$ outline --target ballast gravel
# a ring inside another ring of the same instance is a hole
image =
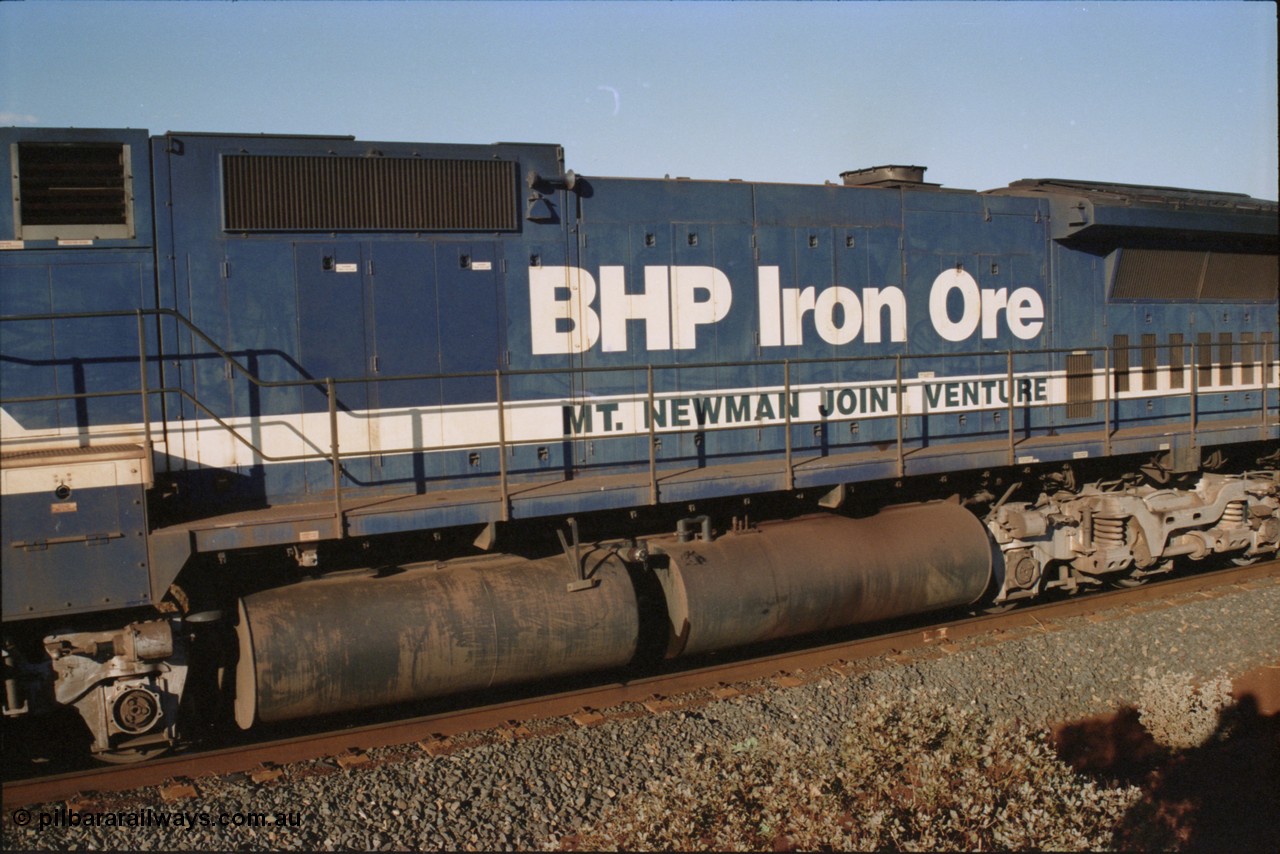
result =
[[[1076,616],[995,644],[980,638],[954,644],[944,656],[934,651],[862,663],[847,677],[826,669],[817,680],[790,689],[763,682],[734,697],[652,715],[637,707],[608,710],[605,723],[583,728],[564,721],[526,737],[495,737],[436,756],[415,745],[371,751],[363,763],[342,769],[331,759],[292,765],[274,779],[257,783],[245,774],[195,781],[196,796],[167,801],[157,788],[102,796],[75,805],[90,821],[38,823],[67,804],[30,807],[31,824],[17,828],[10,809],[5,817],[4,844],[8,850],[514,850],[546,848],[595,821],[608,805],[625,804],[653,780],[707,744],[734,745],[765,734],[777,734],[814,751],[835,746],[850,710],[867,697],[905,695],[917,686],[939,692],[948,705],[969,705],[998,720],[1014,718],[1039,729],[1137,704],[1142,682],[1167,673],[1187,674],[1198,682],[1222,673],[1237,675],[1280,661],[1280,581],[1268,578],[1216,598],[1185,595],[1169,608],[1101,619]],[[97,826],[112,812],[138,826]],[[245,814],[267,814],[265,825],[245,826]],[[175,828],[178,813],[190,817]]]

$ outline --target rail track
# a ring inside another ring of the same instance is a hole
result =
[[[417,743],[430,753],[445,753],[476,740],[526,737],[566,727],[595,725],[608,719],[694,707],[718,698],[764,690],[764,680],[784,686],[799,685],[835,671],[848,674],[876,657],[947,655],[960,640],[973,639],[985,645],[1020,636],[1020,631],[1056,631],[1062,618],[1098,613],[1101,619],[1119,619],[1136,612],[1172,607],[1175,599],[1186,594],[1221,595],[1250,582],[1280,576],[1280,561],[1174,578],[1136,588],[1112,590],[996,614],[949,620],[825,644],[560,692],[405,719],[169,756],[136,765],[98,767],[4,782],[3,795],[4,814],[17,807],[68,800],[87,793],[119,791],[229,773],[274,774],[276,766],[333,756],[342,765],[363,762],[365,752],[376,748]]]

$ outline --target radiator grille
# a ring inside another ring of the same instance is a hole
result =
[[[1112,294],[1113,299],[1150,299],[1193,300],[1197,298],[1204,261],[1204,252],[1165,250],[1123,249],[1120,253],[1119,265]]]
[[[1176,300],[1233,300],[1274,301],[1280,286],[1280,261],[1273,255],[1154,249],[1122,249],[1120,255],[1111,299]]]
[[[1277,299],[1277,292],[1280,287],[1280,258],[1274,255],[1209,253],[1201,295],[1201,299],[1237,299],[1271,301]]]
[[[509,161],[294,156],[231,155],[223,157],[224,227],[232,231],[286,230],[291,231],[515,231],[518,227],[517,163]]]

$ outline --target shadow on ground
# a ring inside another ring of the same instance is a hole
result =
[[[1110,716],[1061,725],[1052,737],[1059,756],[1073,768],[1105,785],[1115,782],[1141,787],[1144,796],[1124,816],[1113,843],[1121,850],[1244,851],[1280,852],[1280,714],[1261,714],[1256,698],[1249,693],[1221,713],[1216,732],[1200,747],[1175,751],[1157,744],[1140,722],[1137,709],[1126,708]]]

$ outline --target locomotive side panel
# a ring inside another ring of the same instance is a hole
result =
[[[595,372],[583,374],[583,398],[572,405],[589,406],[594,418],[590,438],[576,443],[584,469],[606,467],[635,471],[648,459],[644,411],[600,410],[598,404],[646,398],[648,384],[646,365],[653,365],[654,395],[677,395],[682,392],[749,384],[754,354],[750,303],[739,291],[752,274],[751,186],[737,183],[661,182],[591,179],[592,195],[583,199],[578,238],[578,274],[595,278],[598,297],[584,308],[599,319],[600,335],[583,343],[581,366]],[[658,468],[703,465],[737,452],[756,452],[755,442],[691,432],[663,437],[655,452]],[[608,429],[600,418],[607,413],[611,416]]]
[[[496,453],[484,451],[474,428],[477,404],[493,401],[493,382],[439,378],[440,373],[495,371],[504,361],[502,290],[508,243],[524,243],[523,230],[537,231],[541,246],[555,246],[564,225],[523,220],[517,183],[524,170],[558,175],[558,149],[552,146],[421,146],[357,143],[345,138],[308,139],[181,136],[167,142],[176,307],[249,370],[240,372],[198,335],[179,330],[174,342],[185,354],[179,362],[199,406],[186,402],[190,422],[182,427],[183,456],[170,461],[172,470],[193,483],[212,481],[231,507],[322,500],[333,495],[328,378],[334,379],[334,412],[342,453],[340,488],[357,492],[419,492],[450,477],[482,483],[498,473]],[[229,420],[240,440],[212,421],[213,416]],[[254,384],[246,373],[278,386]],[[423,453],[452,443],[452,450]]]
[[[948,440],[1008,435],[1008,416],[1000,411],[1008,383],[1009,351],[1020,353],[1015,395],[1023,439],[1048,420],[1051,375],[1045,360],[1031,356],[1051,333],[1045,257],[1047,206],[1039,201],[885,189],[803,188],[679,181],[651,182],[593,179],[581,227],[585,267],[567,271],[588,285],[559,301],[578,338],[548,336],[542,350],[584,354],[585,364],[654,367],[654,400],[648,401],[634,378],[630,391],[571,405],[571,431],[594,456],[626,461],[621,436],[653,427],[658,469],[675,439],[678,463],[697,466],[709,480],[727,473],[714,463],[749,465],[752,460],[774,461],[766,480],[727,488],[732,492],[784,488],[775,463],[788,453],[817,457],[816,472],[840,448],[880,451],[900,434],[910,449],[944,449]],[[678,210],[689,220],[713,219],[712,223],[673,223],[669,268],[661,229],[624,228],[625,221],[648,218]],[[884,460],[873,462],[855,480],[885,476]],[[677,364],[716,365],[720,368],[674,370]],[[836,483],[841,478],[817,473],[815,483]],[[533,287],[530,299],[551,301],[546,292]],[[752,226],[739,226],[751,204]],[[680,315],[692,319],[681,338]]]
[[[0,297],[4,315],[65,315],[6,324],[6,358],[1,375],[4,398],[27,400],[7,406],[3,415],[7,450],[46,444],[49,437],[62,436],[64,445],[88,444],[90,431],[119,439],[141,437],[140,397],[87,397],[90,393],[135,391],[139,384],[139,330],[137,318],[128,314],[155,307],[149,152],[144,131],[86,131],[11,128],[0,130],[0,155],[6,159],[12,179],[11,205],[0,205],[0,267],[7,282]],[[109,311],[117,316],[91,319],[64,316]],[[83,396],[51,402],[28,400],[62,394]],[[150,382],[159,378],[152,359],[147,359]]]
[[[3,582],[4,620],[27,619],[125,608],[152,604],[144,509],[147,470],[141,445],[105,445],[88,452],[30,452],[21,456],[10,456],[0,474],[5,508],[0,524],[0,537],[5,547]]]
[[[0,206],[0,314],[28,318],[3,324],[0,394],[7,402],[0,414],[3,457],[0,463],[0,492],[3,496],[4,619],[38,618],[151,604],[145,492],[152,479],[141,386],[159,386],[159,359],[143,313],[155,307],[150,164],[146,132],[129,130],[56,130],[9,128],[0,130],[0,153],[10,170],[12,204]],[[146,414],[157,423],[163,419],[159,401],[151,400]]]
[[[1043,434],[1051,396],[1052,369],[1043,357],[1028,355],[1051,347],[1058,315],[1053,309],[1052,290],[1044,259],[1046,248],[1046,219],[1038,202],[966,193],[928,193],[904,192],[904,262],[913,303],[909,371],[914,377],[934,380],[923,387],[922,412],[943,411],[916,419],[917,431],[907,433],[926,447],[956,440],[1002,441],[1012,428],[1019,440]],[[1001,407],[1012,395],[1013,408]],[[1006,391],[1012,373],[1013,390]]]
[[[1163,451],[1274,435],[1264,426],[1275,401],[1277,258],[1273,216],[1260,215],[1272,204],[1229,194],[1053,181],[1021,181],[1010,190],[1029,185],[1053,186],[1053,261],[1058,279],[1094,282],[1090,300],[1075,302],[1065,290],[1057,312],[1067,333],[1064,346],[1098,348],[1093,352],[1073,356],[1076,378],[1067,416],[1116,426],[1118,442],[1088,451],[1095,454],[1149,449],[1150,442],[1132,442],[1124,436],[1162,436],[1155,449]],[[1205,428],[1212,431],[1195,440],[1189,435]]]

